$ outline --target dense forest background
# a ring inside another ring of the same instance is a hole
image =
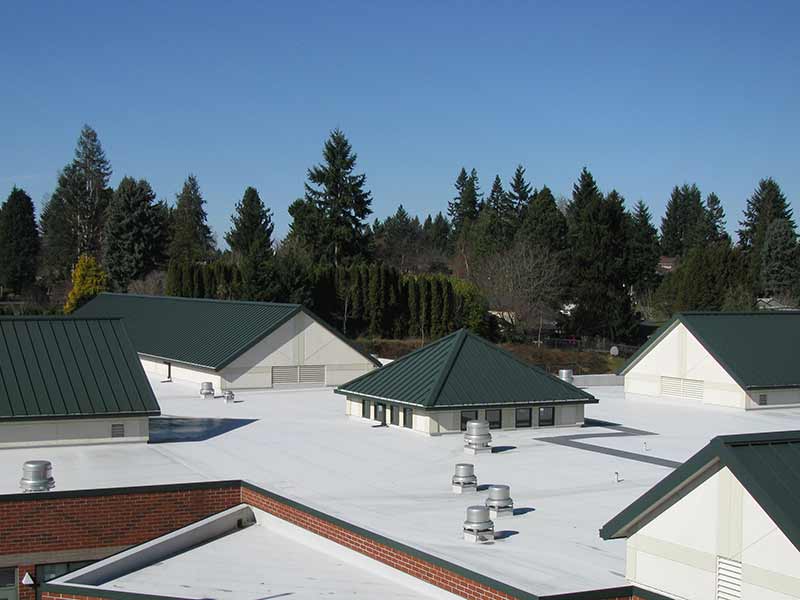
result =
[[[658,229],[644,201],[629,207],[616,189],[604,194],[586,167],[579,173],[570,198],[556,197],[546,185],[529,181],[521,164],[507,184],[496,175],[485,192],[475,169],[462,168],[455,178],[453,195],[441,211],[421,218],[408,214],[401,204],[389,218],[370,220],[373,200],[365,175],[357,169],[357,155],[343,132],[335,129],[324,143],[321,162],[309,168],[303,194],[288,208],[292,221],[287,237],[275,240],[271,211],[256,189],[245,186],[224,238],[228,249],[220,249],[207,223],[199,178],[189,175],[172,203],[159,199],[146,179],[125,175],[114,190],[109,185],[112,168],[95,130],[85,125],[79,136],[74,157],[59,174],[57,186],[37,218],[33,203],[24,190],[14,187],[0,209],[0,294],[4,312],[71,311],[102,290],[191,297],[303,303],[350,338],[430,340],[465,326],[493,340],[526,343],[556,339],[577,344],[639,343],[646,330],[640,325],[664,320],[675,312],[689,310],[753,310],[758,302],[774,307],[795,307],[800,293],[800,255],[792,210],[778,183],[767,177],[754,184],[734,242],[728,234],[722,202],[712,191],[705,195],[693,184],[675,185]]]

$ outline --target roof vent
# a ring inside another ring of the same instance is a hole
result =
[[[212,382],[201,382],[200,393],[201,398],[205,399],[209,399],[214,397],[214,390]]]
[[[20,482],[20,486],[24,493],[33,492],[44,492],[49,491],[56,485],[52,476],[52,465],[50,461],[40,460],[31,460],[25,462],[23,466],[23,476]]]
[[[559,371],[558,378],[568,383],[572,384],[574,379],[573,370],[571,369],[560,369]]]
[[[464,540],[476,543],[486,543],[494,541],[494,524],[489,515],[489,510],[486,506],[471,506],[466,509],[466,519],[463,525],[463,534]]]
[[[485,504],[490,513],[491,519],[513,516],[513,500],[510,495],[510,487],[507,485],[491,485],[489,488],[489,497],[486,499]]]
[[[469,463],[459,463],[455,465],[455,472],[452,478],[452,492],[457,493],[473,492],[477,491],[477,478],[474,472],[474,465]]]
[[[228,390],[224,392],[223,396],[225,403],[233,403],[235,399],[235,395],[233,391],[232,390]]]
[[[489,444],[492,438],[490,432],[489,422],[484,420],[471,420],[467,422],[466,429],[464,436],[465,443],[464,448],[465,453],[469,454],[490,453],[491,451]]]

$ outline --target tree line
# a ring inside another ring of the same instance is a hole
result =
[[[557,198],[547,186],[535,187],[520,164],[506,186],[498,175],[485,195],[476,169],[461,168],[446,210],[420,220],[401,205],[391,217],[369,221],[373,199],[364,174],[357,171],[357,156],[344,133],[335,129],[324,143],[321,162],[308,169],[303,196],[290,205],[291,226],[285,240],[275,241],[272,214],[254,187],[247,187],[234,210],[225,240],[229,249],[221,251],[208,225],[199,179],[189,174],[172,204],[158,198],[147,180],[125,175],[114,190],[108,185],[113,171],[95,131],[86,125],[80,133],[73,159],[60,171],[56,187],[36,220],[33,204],[25,191],[14,187],[0,210],[0,283],[7,294],[62,299],[72,282],[71,309],[100,289],[187,296],[305,303],[348,335],[437,337],[463,325],[493,335],[532,337],[554,328],[567,335],[600,336],[621,341],[635,338],[640,318],[662,319],[681,309],[747,310],[764,294],[792,304],[800,293],[798,275],[800,260],[792,209],[776,181],[764,178],[748,200],[735,244],[727,233],[724,209],[716,194],[703,195],[694,183],[674,187],[658,230],[646,205],[641,199],[629,209],[623,196],[614,189],[604,194],[587,168],[582,169],[569,198]],[[672,272],[658,271],[661,256],[674,258]]]

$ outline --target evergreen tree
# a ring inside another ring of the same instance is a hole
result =
[[[64,314],[70,314],[100,293],[107,290],[107,275],[92,256],[81,254],[72,273],[72,287],[68,295],[64,310]]]
[[[469,175],[463,166],[456,180],[455,185],[457,193],[451,202],[448,203],[448,214],[452,224],[454,235],[458,236],[465,225],[473,221],[477,218],[479,212],[480,194],[477,172],[474,168]]]
[[[514,175],[509,185],[510,189],[508,194],[511,201],[515,207],[518,215],[523,216],[533,195],[532,191],[532,187],[525,179],[525,168],[521,165],[517,165]]]
[[[72,226],[71,206],[76,202],[75,198],[79,197],[85,189],[85,185],[80,174],[75,166],[71,164],[66,166],[59,175],[57,188],[43,208],[40,223],[42,238],[42,273],[50,284],[68,280],[78,257],[78,239],[76,231]]]
[[[431,338],[436,338],[441,337],[442,333],[441,324],[442,326],[442,296],[440,282],[438,277],[430,277],[430,312],[429,316],[430,326],[430,334]]]
[[[412,219],[401,203],[394,215],[389,217],[382,223],[377,219],[373,228],[376,257],[403,271],[408,271],[413,263],[413,258],[420,250],[420,244],[423,230],[417,218]]]
[[[196,264],[192,266],[192,281],[193,279],[192,294],[192,298],[204,298],[205,294],[203,274],[203,264]]]
[[[19,293],[32,286],[35,282],[40,243],[39,232],[35,218],[33,202],[24,190],[13,187],[5,203],[0,208],[0,284],[15,293]]]
[[[168,265],[166,285],[166,295],[171,296],[181,296],[183,287],[182,278],[182,269],[176,260],[170,260]]]
[[[516,206],[509,194],[507,194],[503,188],[499,175],[495,177],[487,202],[488,207],[491,212],[496,236],[502,247],[507,247],[512,241],[519,225],[519,221]]]
[[[162,211],[155,202],[156,196],[148,182],[144,180],[137,181],[130,177],[123,177],[109,204],[105,226],[103,262],[112,284],[116,289],[126,290],[130,281],[141,278],[162,263],[166,248],[167,233]]]
[[[272,235],[274,228],[270,210],[266,208],[255,189],[249,186],[245,191],[242,201],[236,205],[236,213],[232,216],[233,228],[226,234],[225,238],[238,261],[242,276],[243,294],[246,299],[255,300],[272,300],[278,291],[276,287],[272,271],[273,246]]]
[[[433,248],[441,252],[445,252],[447,250],[451,227],[450,224],[440,211],[433,220],[429,230],[428,238]]]
[[[194,285],[193,264],[185,260],[181,264],[181,275],[180,279],[181,283],[181,287],[180,296],[185,297],[193,297],[194,291]]]
[[[567,224],[565,216],[558,208],[556,201],[549,188],[545,186],[531,198],[524,214],[524,217],[516,238],[530,245],[545,249],[552,253],[558,253],[565,249],[567,244]]]
[[[408,296],[407,300],[408,314],[408,325],[409,335],[412,337],[419,335],[419,290],[416,276],[408,279],[407,292]]]
[[[189,175],[177,197],[176,206],[174,212],[174,229],[169,254],[171,259],[193,263],[199,261],[207,260],[213,253],[215,246],[211,231],[207,224],[207,217],[204,207],[205,202],[201,194],[198,182],[194,175]]]
[[[332,132],[323,149],[323,163],[309,169],[305,186],[305,198],[292,205],[290,212],[293,218],[292,233],[310,248],[316,259],[338,265],[366,254],[368,241],[365,220],[371,213],[371,192],[365,189],[366,179],[365,174],[354,174],[357,157],[343,132],[337,129]]]
[[[781,296],[789,293],[797,286],[800,275],[798,260],[798,247],[796,234],[793,225],[788,219],[779,218],[772,221],[768,226],[762,247],[760,274],[762,278],[761,287],[768,296]]]
[[[373,264],[370,268],[369,277],[369,302],[370,308],[369,331],[369,335],[374,338],[380,337],[382,333],[383,311],[381,280],[381,273],[380,268],[377,264]]]
[[[630,222],[630,229],[628,239],[628,263],[629,281],[635,293],[639,293],[653,289],[657,282],[656,269],[659,261],[660,251],[657,231],[653,224],[650,211],[641,199],[635,206]]]
[[[726,230],[726,222],[725,213],[719,198],[716,194],[712,192],[706,197],[705,208],[709,241],[713,242],[728,241],[731,239]]]
[[[441,321],[440,330],[444,336],[452,331],[453,314],[454,296],[453,286],[448,278],[442,278],[440,281],[441,286],[442,304]]]
[[[106,157],[96,132],[89,125],[84,125],[78,141],[71,169],[66,169],[62,174],[72,178],[69,188],[73,189],[78,188],[78,193],[64,195],[64,199],[67,204],[70,223],[75,233],[78,245],[77,250],[78,254],[90,253],[97,255],[101,247],[105,212],[112,193],[107,189],[112,167]]]
[[[419,299],[419,331],[415,334],[420,336],[423,340],[429,334],[431,321],[431,289],[429,277],[422,277],[418,279]]]
[[[695,184],[679,186],[674,187],[663,218],[661,228],[661,241],[662,251],[665,255],[674,257],[684,256],[690,249],[704,244],[709,240],[708,217],[702,202],[702,194]]]

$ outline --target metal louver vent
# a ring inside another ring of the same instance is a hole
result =
[[[299,380],[298,366],[272,366],[272,382],[274,385],[287,384],[297,384]]]
[[[300,383],[314,383],[325,384],[325,365],[303,365],[299,367],[299,379]]]
[[[704,384],[702,380],[695,380],[661,376],[661,395],[702,400],[704,391]]]
[[[738,561],[717,557],[716,597],[716,600],[741,600],[742,596],[742,564]]]
[[[125,425],[121,423],[116,423],[111,425],[111,438],[118,438],[125,437]]]

